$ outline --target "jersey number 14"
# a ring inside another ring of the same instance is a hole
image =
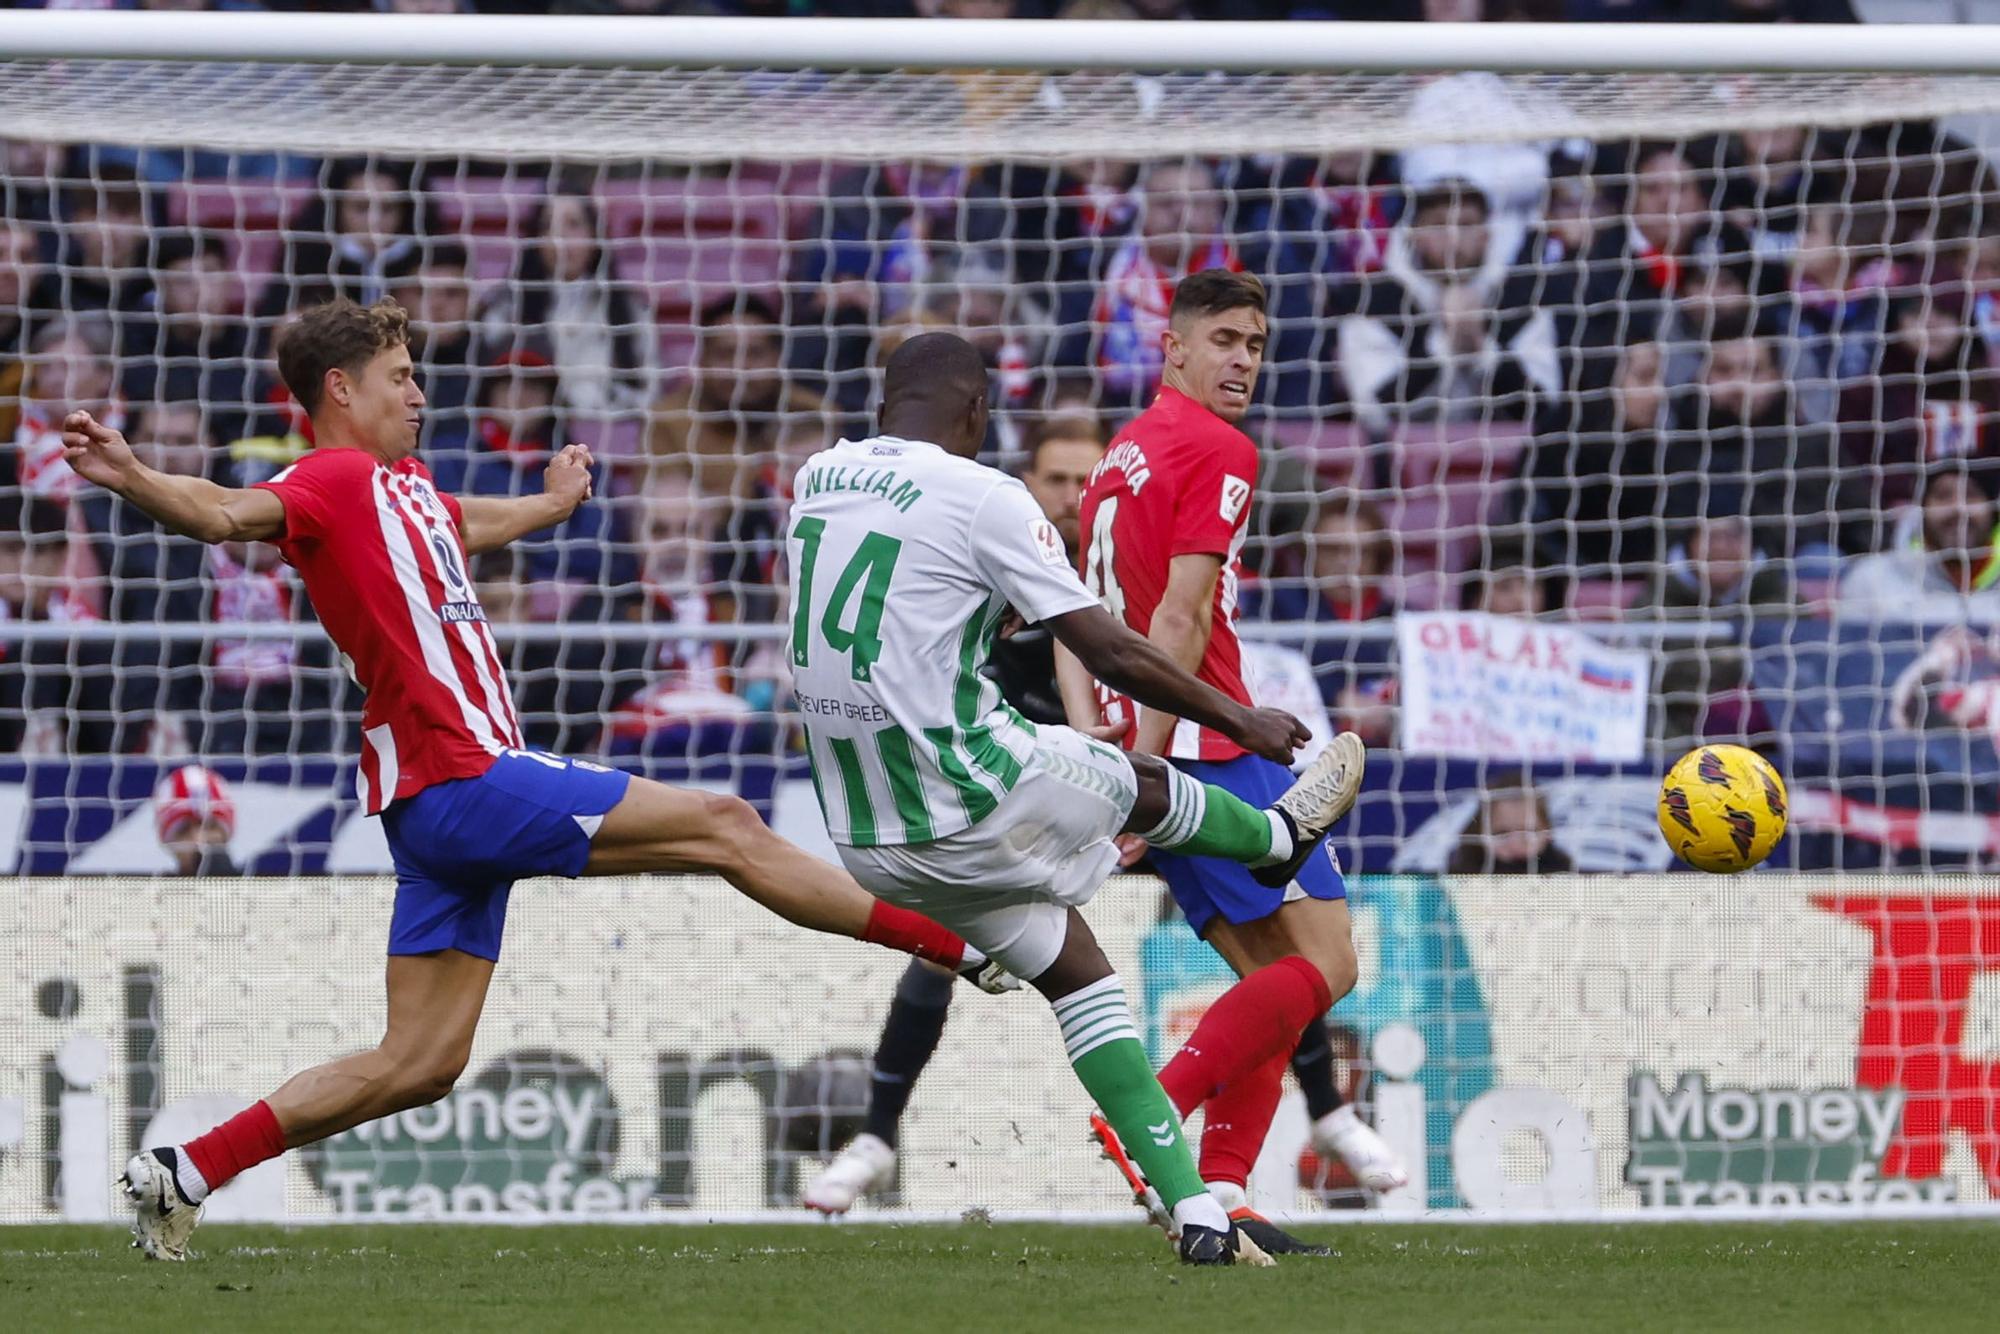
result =
[[[819,624],[820,637],[832,651],[848,654],[852,679],[865,682],[872,679],[872,667],[882,653],[880,629],[889,587],[901,547],[901,540],[871,531],[865,536],[839,576]],[[822,518],[800,518],[793,531],[801,545],[792,638],[792,662],[797,667],[808,666],[812,623],[813,590],[817,561],[826,524]],[[861,598],[851,624],[846,624],[847,605],[859,588]]]

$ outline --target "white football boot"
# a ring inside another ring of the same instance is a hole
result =
[[[894,1178],[896,1151],[877,1136],[865,1132],[856,1136],[804,1191],[803,1202],[807,1207],[831,1216],[845,1214],[863,1195],[888,1185]]]
[[[169,1159],[174,1149],[146,1149],[130,1158],[119,1183],[134,1208],[133,1245],[149,1259],[180,1262],[188,1259],[187,1240],[200,1220],[201,1206],[189,1202],[183,1195]]]
[[[1386,1192],[1408,1185],[1408,1170],[1399,1156],[1376,1131],[1358,1117],[1352,1105],[1344,1105],[1313,1123],[1310,1135],[1315,1152],[1322,1158],[1338,1157],[1361,1185],[1374,1192]]]
[[[1328,830],[1351,810],[1359,794],[1366,766],[1366,746],[1356,734],[1342,731],[1271,806],[1288,822],[1295,840],[1292,856],[1273,865],[1249,867],[1253,879],[1268,888],[1282,888],[1289,884],[1305,861],[1318,849]]]

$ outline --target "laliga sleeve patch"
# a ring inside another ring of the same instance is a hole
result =
[[[1066,566],[1068,562],[1067,549],[1060,535],[1051,522],[1045,519],[1037,519],[1030,522],[1029,527],[1031,538],[1043,562],[1052,566]]]
[[[1251,493],[1251,483],[1233,476],[1224,476],[1220,497],[1219,512],[1222,519],[1233,524],[1240,518]]]

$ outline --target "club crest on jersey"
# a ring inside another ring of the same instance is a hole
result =
[[[1220,517],[1233,525],[1241,515],[1251,493],[1251,486],[1247,481],[1233,476],[1225,476],[1222,485],[1219,508]]]
[[[1044,563],[1053,566],[1065,566],[1068,562],[1066,546],[1052,523],[1045,519],[1036,519],[1029,524],[1031,537]]]

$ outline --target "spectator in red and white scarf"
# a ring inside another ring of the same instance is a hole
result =
[[[207,575],[212,591],[207,619],[220,629],[239,624],[276,624],[292,621],[295,590],[275,547],[268,544],[230,542],[207,547]],[[292,640],[259,638],[242,640],[217,639],[210,662],[216,682],[232,690],[247,691],[253,687],[290,679],[298,662],[298,643]]]
[[[1112,256],[1099,283],[1091,317],[1096,363],[1107,394],[1145,397],[1157,386],[1162,362],[1161,342],[1175,288],[1186,274],[1216,267],[1239,272],[1245,267],[1223,229],[1223,199],[1212,168],[1197,161],[1160,163],[1147,171],[1142,180],[1138,228]]]
[[[160,782],[154,793],[155,830],[162,848],[174,862],[175,874],[184,876],[237,875],[242,873],[230,856],[228,846],[237,829],[237,811],[231,789],[221,775],[203,765],[191,764],[172,770]]]
[[[19,486],[29,495],[66,504],[81,483],[64,459],[60,425],[64,416],[81,407],[115,430],[124,426],[124,406],[118,395],[112,359],[113,330],[108,317],[98,311],[68,316],[44,327],[33,338],[14,439]]]

